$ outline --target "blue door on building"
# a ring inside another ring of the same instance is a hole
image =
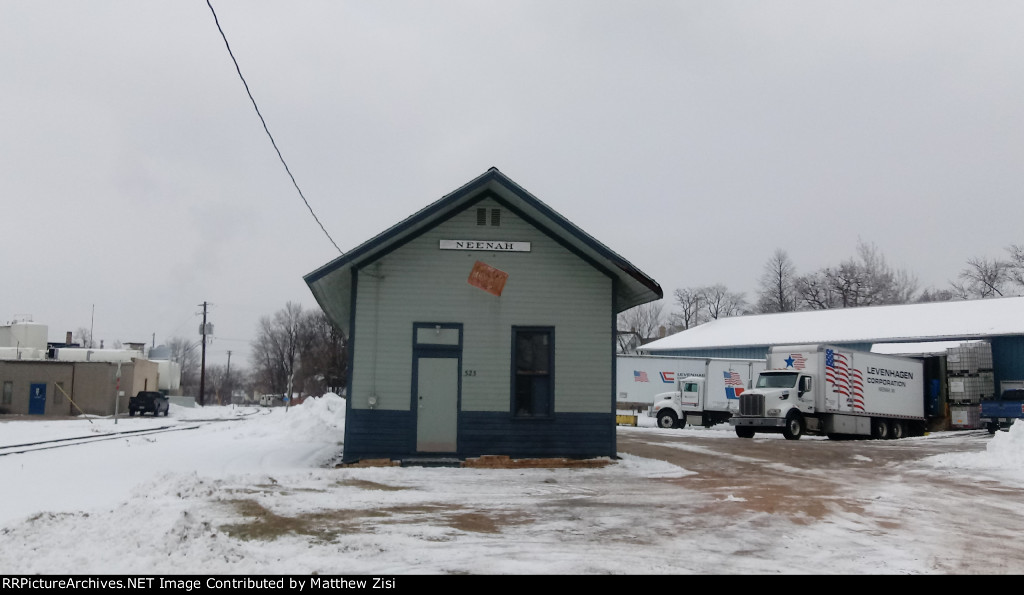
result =
[[[45,414],[46,398],[46,383],[34,383],[30,385],[29,406],[29,414],[37,415],[41,415]]]

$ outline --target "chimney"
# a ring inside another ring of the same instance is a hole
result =
[[[71,331],[66,332],[66,337],[65,344],[69,346],[72,342],[72,335],[73,335]]]

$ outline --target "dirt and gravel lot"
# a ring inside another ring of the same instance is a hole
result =
[[[713,505],[693,516],[766,512],[786,516],[796,524],[834,523],[843,518],[854,520],[861,525],[856,531],[896,534],[910,546],[930,552],[935,571],[950,573],[1016,573],[1024,570],[1024,542],[1018,538],[1024,530],[1024,515],[1019,504],[1024,501],[1024,488],[1000,480],[999,476],[960,472],[924,463],[927,457],[946,453],[983,451],[991,437],[986,431],[946,432],[919,438],[890,441],[806,439],[791,442],[774,435],[759,435],[753,439],[740,439],[712,431],[619,428],[618,452],[673,463],[695,473],[667,481],[686,489],[706,493]]]

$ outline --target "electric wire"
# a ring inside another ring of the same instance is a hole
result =
[[[344,253],[330,235],[322,224],[304,195],[283,157],[271,134],[246,81],[243,76],[238,63],[233,53],[210,0],[205,0],[210,9],[218,29],[245,89],[254,108],[272,145],[294,186],[312,216],[321,229],[340,254]]]

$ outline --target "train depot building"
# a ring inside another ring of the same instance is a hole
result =
[[[343,462],[385,458],[404,462],[451,461],[480,456],[593,458],[616,456],[615,359],[616,314],[629,308],[662,298],[662,289],[655,281],[493,168],[469,183],[304,277],[321,308],[351,338]]]

